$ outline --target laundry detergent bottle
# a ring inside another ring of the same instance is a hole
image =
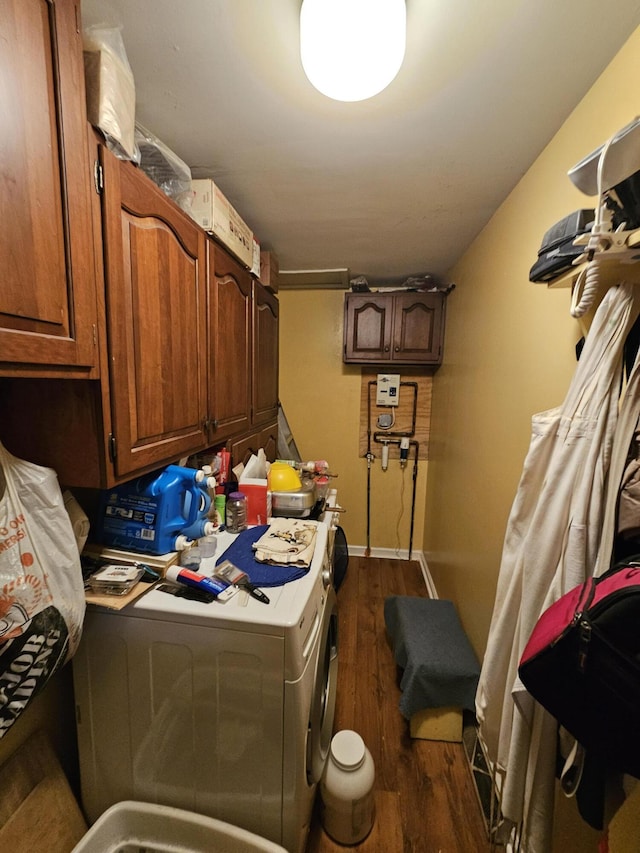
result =
[[[161,471],[144,476],[103,493],[99,513],[96,535],[101,544],[122,549],[151,554],[164,554],[176,549],[176,539],[183,534],[192,539],[204,534],[211,501],[208,490],[210,483],[204,471],[174,465],[170,465]]]

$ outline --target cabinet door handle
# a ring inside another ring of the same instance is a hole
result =
[[[400,347],[398,346],[395,347],[395,352],[399,352],[400,351]]]
[[[385,346],[384,348],[384,352],[389,352],[389,346]]]

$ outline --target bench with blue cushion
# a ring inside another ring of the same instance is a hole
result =
[[[400,710],[404,717],[410,720],[426,709],[459,709],[461,721],[462,709],[474,710],[476,692],[480,670],[477,658],[462,627],[452,601],[411,596],[392,596],[385,599],[384,606],[385,623],[392,646],[396,663],[403,671],[400,686],[402,693],[399,704]]]

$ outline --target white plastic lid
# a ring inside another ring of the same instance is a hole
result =
[[[349,771],[357,770],[363,763],[365,759],[365,745],[361,736],[353,730],[343,730],[334,735],[331,742],[331,756],[335,763],[342,769]]]

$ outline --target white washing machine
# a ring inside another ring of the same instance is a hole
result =
[[[277,587],[264,588],[271,601],[269,605],[239,594],[227,602],[206,604],[178,598],[154,589],[120,612],[88,607],[83,638],[73,663],[83,806],[91,823],[108,807],[121,800],[138,800],[178,807],[227,821],[278,843],[292,853],[304,851],[316,786],[324,767],[332,733],[337,672],[337,609],[327,552],[327,526],[319,522],[313,562],[306,576]],[[221,554],[217,555],[202,564],[206,574]],[[222,533],[226,546],[235,538]]]

